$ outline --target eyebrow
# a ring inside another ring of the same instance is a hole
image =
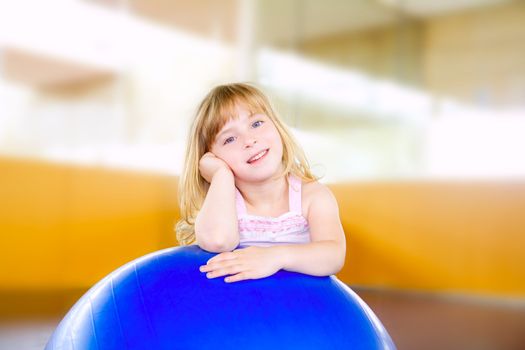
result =
[[[216,139],[220,139],[223,135],[229,132],[233,129],[235,128],[231,127],[222,131],[217,135]],[[257,113],[253,113],[248,117],[248,121],[249,120],[255,117]]]

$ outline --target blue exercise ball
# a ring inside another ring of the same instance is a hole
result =
[[[47,344],[46,349],[98,349],[102,350],[123,349],[266,349],[395,349],[393,342],[383,326],[367,305],[348,287],[334,276],[318,277],[281,270],[268,278],[227,283],[222,278],[208,279],[198,268],[215,255],[194,245],[161,250],[135,260],[114,271],[89,290],[72,308],[58,326]]]

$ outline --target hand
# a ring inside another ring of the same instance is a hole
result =
[[[233,275],[225,278],[225,282],[235,282],[248,279],[257,279],[266,277],[272,275],[281,269],[281,265],[279,255],[279,251],[273,247],[259,247],[251,246],[243,249],[237,249],[231,252],[227,252],[221,253],[208,260],[207,264],[200,267],[200,272],[207,272],[207,278],[213,278],[228,275]]]
[[[232,172],[231,169],[226,162],[219,158],[211,152],[206,152],[201,158],[199,162],[199,170],[202,177],[209,183],[211,183],[213,177],[219,170],[224,169],[228,170],[228,171]]]

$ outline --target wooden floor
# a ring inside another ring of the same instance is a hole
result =
[[[354,288],[364,301],[369,305],[385,326],[399,350],[519,350],[525,350],[525,300],[513,301],[482,298],[455,297],[391,291],[369,290]]]
[[[387,329],[399,350],[471,350],[525,350],[525,301],[512,301],[442,297],[433,295],[392,291],[353,288],[373,310]],[[84,291],[68,291],[70,292],[29,294],[17,293],[0,293],[0,350],[41,350],[61,318],[81,295]]]

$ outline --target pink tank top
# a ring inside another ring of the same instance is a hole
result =
[[[236,188],[236,204],[238,220],[238,226],[240,238],[239,247],[253,246],[269,246],[281,244],[289,244],[306,243],[310,242],[310,232],[307,219],[302,214],[301,191],[302,183],[300,179],[290,173],[289,178],[289,211],[277,217],[251,215],[247,213],[245,202],[240,191]]]

